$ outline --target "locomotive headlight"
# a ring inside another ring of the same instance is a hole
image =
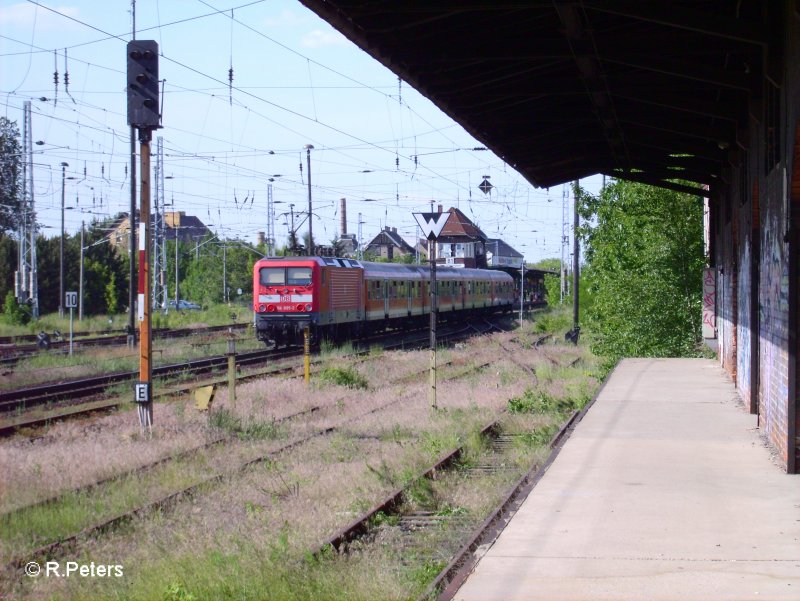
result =
[[[311,311],[312,307],[312,305],[310,304],[306,304],[305,306],[305,310],[307,311]]]
[[[259,312],[263,313],[264,312],[267,310],[265,305],[259,305]]]

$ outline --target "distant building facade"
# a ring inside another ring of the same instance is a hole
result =
[[[454,267],[471,268],[486,268],[486,246],[487,236],[462,212],[456,208],[449,208],[447,220],[437,240],[437,264],[442,264]],[[425,257],[429,257],[427,240],[419,240],[416,247]],[[438,212],[443,213],[442,205],[438,205]]]
[[[364,249],[365,253],[378,257],[392,260],[396,258],[414,254],[415,250],[398,234],[396,226],[391,228],[387,226],[366,245]]]
[[[166,212],[164,218],[165,236],[168,241],[178,239],[182,242],[196,241],[214,233],[198,218],[182,211]],[[113,224],[109,236],[109,243],[120,252],[126,252],[129,246],[130,224],[129,216],[125,214]]]
[[[504,268],[521,269],[523,261],[523,255],[500,239],[488,239],[485,243],[487,268]]]

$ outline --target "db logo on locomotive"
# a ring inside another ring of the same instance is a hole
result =
[[[291,301],[291,295],[281,295],[280,298],[280,302],[283,303],[290,303]]]

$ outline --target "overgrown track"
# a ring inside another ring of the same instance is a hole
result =
[[[574,411],[552,438],[548,445],[551,451],[546,461],[541,465],[535,465],[512,486],[503,499],[450,560],[448,564],[428,586],[423,594],[418,597],[419,601],[436,598],[440,601],[451,601],[480,558],[476,553],[478,547],[494,543],[502,531],[555,459],[568,435],[583,417],[591,404],[590,402],[581,412]]]
[[[4,392],[0,392],[0,416],[17,416],[4,420],[0,418],[0,435],[16,431],[19,427],[29,427],[83,414],[112,409],[128,401],[130,399],[114,399],[106,401],[91,401],[95,396],[103,394],[108,387],[137,379],[139,372],[119,372],[64,382],[52,383]],[[153,368],[153,375],[159,377],[190,373],[198,374],[221,369],[227,366],[227,356],[218,356]],[[365,349],[372,344],[379,344],[386,349],[410,349],[428,345],[427,330],[421,335],[421,330],[404,333],[398,338],[397,332],[366,338],[358,343]],[[239,366],[259,364],[265,361],[288,358],[302,353],[298,348],[278,349],[248,352],[237,355],[236,362]],[[487,322],[483,325],[484,331],[474,326],[452,325],[443,328],[439,336],[439,341],[444,344],[470,337],[473,330],[479,334],[483,334],[498,326]],[[41,415],[21,416],[15,415],[50,403],[64,403],[72,399],[83,399],[79,406],[72,403],[60,410]]]
[[[276,449],[242,462],[233,469],[206,477],[180,490],[171,492],[160,498],[106,519],[88,527],[74,534],[44,545],[17,557],[1,568],[9,568],[13,571],[21,569],[28,561],[38,558],[51,558],[59,555],[83,541],[109,530],[138,516],[144,515],[155,510],[167,510],[183,498],[191,495],[207,486],[215,484],[229,477],[243,472],[250,467],[266,461],[274,460],[285,453],[322,436],[327,436],[340,430],[345,425],[354,423],[370,415],[387,409],[397,404],[408,400],[408,395],[399,395],[391,400],[354,417],[348,418],[336,425],[319,429],[303,436]],[[62,495],[57,495],[40,503],[9,512],[6,516],[26,509],[55,501]],[[206,446],[225,443],[228,439],[210,441]],[[319,408],[314,408],[285,418],[290,419]],[[492,362],[485,362],[473,368],[479,370]],[[151,469],[152,466],[143,466],[132,471]],[[125,475],[121,474],[108,479],[112,481]],[[172,459],[167,458],[154,463],[154,465]],[[100,485],[95,483],[84,488],[92,488]]]
[[[0,414],[35,407],[55,401],[81,398],[101,393],[112,385],[137,379],[139,375],[139,371],[129,371],[102,375],[64,382],[46,384],[8,391],[0,392]],[[227,355],[221,355],[153,368],[153,376],[162,377],[182,373],[200,373],[227,366]],[[248,365],[262,362],[268,359],[281,358],[298,352],[260,350],[238,354],[236,359],[237,365]]]
[[[13,365],[22,359],[33,356],[43,351],[36,345],[37,335],[26,335],[13,337],[0,337],[0,365]],[[154,339],[172,339],[188,337],[195,335],[246,329],[249,324],[238,323],[218,326],[209,326],[204,328],[154,329]],[[115,330],[113,334],[97,336],[78,336],[74,338],[73,343],[78,348],[105,346],[122,346],[127,344],[127,334],[118,334],[119,330]],[[51,340],[49,353],[68,353],[69,339],[63,337],[59,340]]]

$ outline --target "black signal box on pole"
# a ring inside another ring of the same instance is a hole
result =
[[[134,40],[127,43],[127,78],[128,122],[130,126],[141,129],[155,129],[160,128],[158,59],[158,43],[153,40]]]

